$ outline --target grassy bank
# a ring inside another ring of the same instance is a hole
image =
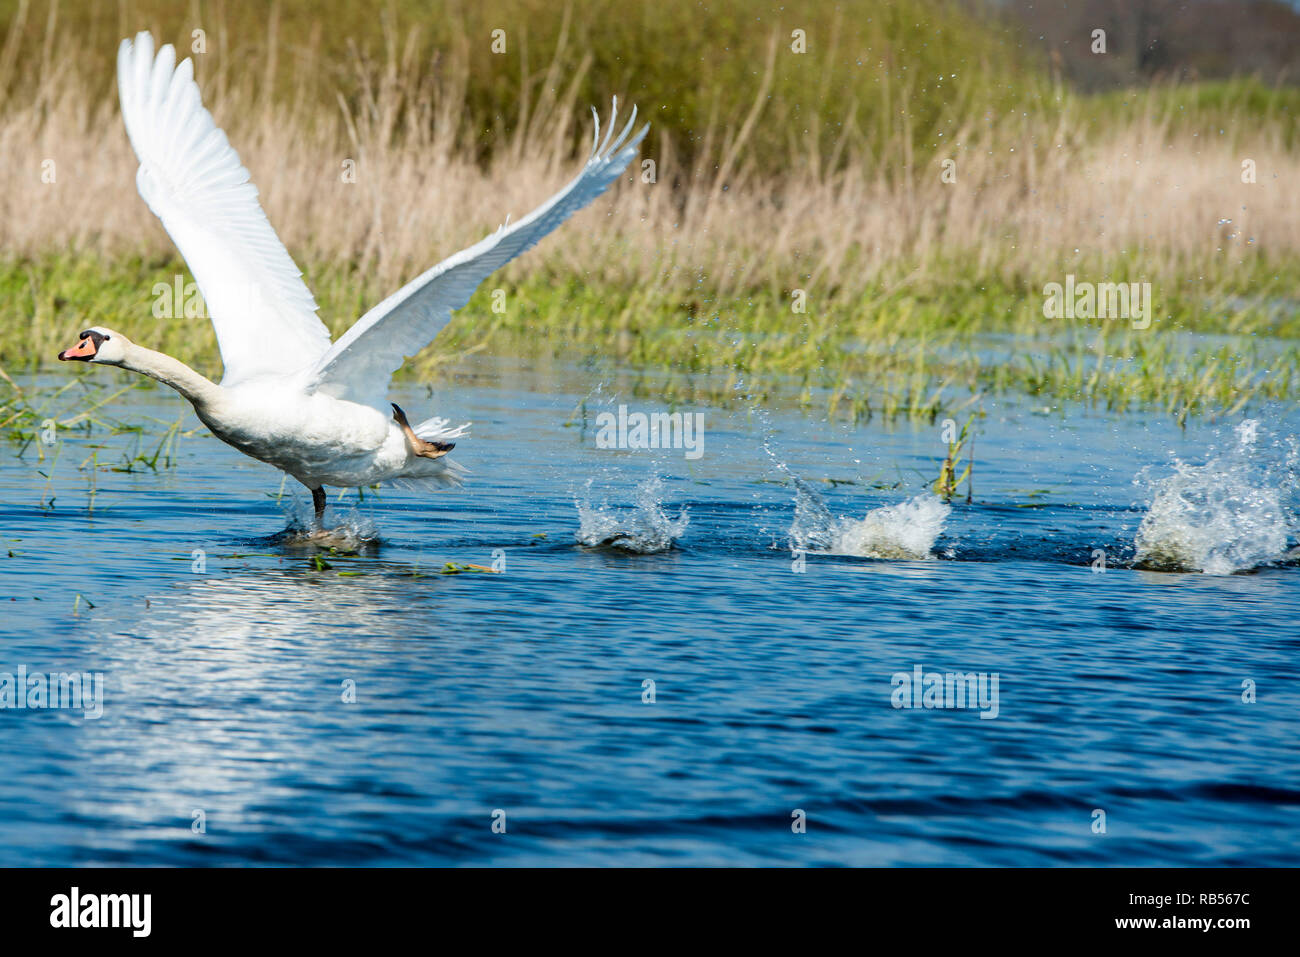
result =
[[[1176,416],[1232,411],[1253,400],[1297,398],[1295,289],[1300,278],[1300,204],[1295,91],[1239,81],[1078,97],[1023,55],[1009,58],[1000,31],[936,2],[794,6],[767,19],[751,5],[718,0],[704,16],[690,4],[654,23],[600,3],[569,16],[538,4],[449,4],[441,21],[398,3],[350,31],[311,29],[307,7],[286,2],[269,18],[235,2],[221,8],[197,69],[206,100],[251,171],[271,220],[305,273],[335,333],[405,280],[543,200],[573,174],[589,135],[586,105],[616,91],[636,99],[655,126],[644,156],[652,162],[496,278],[405,374],[431,376],[464,350],[554,354],[644,369],[671,399],[791,401],[855,416],[931,416],[997,389],[1121,408],[1158,407]],[[64,4],[56,17],[10,2],[0,77],[0,366],[11,371],[45,362],[82,327],[105,324],[215,374],[219,367],[208,323],[154,316],[155,287],[189,280],[169,241],[134,190],[135,163],[118,118],[109,62],[117,37],[145,23],[174,39],[188,35],[189,5],[145,4],[131,10]],[[1147,330],[1122,321],[1045,319],[1043,288],[1070,275],[1087,282],[1150,282],[1155,308]],[[475,45],[496,17],[530,39],[494,56]],[[802,55],[790,50],[791,16],[829,44]]]
[[[1039,290],[979,277],[968,268],[927,283],[904,271],[866,298],[810,299],[805,312],[794,314],[789,297],[755,290],[740,300],[681,299],[676,290],[594,284],[545,270],[481,290],[433,346],[421,352],[400,374],[425,381],[449,373],[463,354],[551,355],[575,361],[596,359],[596,369],[631,368],[647,373],[639,391],[678,402],[795,404],[857,419],[930,418],[962,408],[974,394],[1029,393],[1049,404],[1080,402],[1111,410],[1157,407],[1178,418],[1237,411],[1253,401],[1291,399],[1300,393],[1300,315],[1265,295],[1228,301],[1216,289],[1191,286],[1161,300],[1156,320],[1145,330],[1121,320],[1046,320]],[[188,280],[174,261],[106,261],[83,256],[36,263],[11,263],[0,275],[0,295],[30,319],[28,340],[4,362],[10,368],[33,367],[70,343],[70,333],[90,324],[108,325],[178,357],[216,378],[221,370],[210,325],[199,319],[158,317],[148,291]],[[335,317],[334,332],[386,291],[382,284],[324,266],[308,270],[325,315]],[[1252,288],[1267,289],[1279,272],[1256,275]]]

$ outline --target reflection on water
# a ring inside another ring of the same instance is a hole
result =
[[[308,549],[285,541],[286,510],[307,509],[306,495],[211,439],[183,439],[174,471],[79,471],[93,443],[107,463],[127,436],[64,435],[57,460],[0,456],[1,669],[103,671],[107,685],[104,718],[89,722],[70,712],[0,710],[0,864],[458,863],[1295,864],[1300,789],[1292,753],[1300,716],[1297,568],[1267,566],[1250,575],[1173,574],[1129,568],[1146,505],[1133,505],[1132,476],[1147,465],[1158,483],[1233,436],[1221,429],[1179,430],[1156,419],[1022,416],[1010,405],[983,423],[973,505],[944,506],[923,494],[943,450],[937,430],[866,430],[794,416],[706,413],[706,456],[608,450],[564,423],[591,384],[490,369],[412,404],[476,423],[476,436],[456,448],[475,478],[467,489],[430,495],[384,491],[332,500],[328,523],[374,541]],[[914,669],[999,674],[1000,714],[891,708],[891,675]],[[805,487],[805,517],[874,524],[872,534],[925,531],[913,553],[954,560],[881,560],[868,548],[817,547],[809,524],[804,556],[790,550]],[[115,411],[125,419],[175,421],[168,395],[134,391]],[[648,555],[582,545],[597,535],[673,545]],[[792,839],[789,812],[807,810],[808,833]],[[1261,419],[1261,434],[1289,435],[1285,422]],[[1107,810],[1108,834],[1091,832],[1095,807]],[[491,832],[493,810],[507,811],[507,834]]]

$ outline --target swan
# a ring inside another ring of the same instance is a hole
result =
[[[447,456],[469,425],[450,428],[447,420],[434,417],[412,426],[401,408],[386,401],[392,375],[407,358],[429,344],[487,276],[534,245],[606,190],[630,164],[649,125],[631,135],[637,110],[616,138],[617,98],[603,142],[598,114],[590,157],[578,176],[535,211],[427,270],[363,315],[333,343],[300,272],[266,217],[250,175],[202,102],[189,57],[176,66],[174,47],[164,44],[155,55],[152,35],[144,31],[120,44],[117,60],[119,99],[128,137],[140,163],[136,178],[137,190],[180,250],[203,296],[217,336],[224,374],[218,385],[173,357],[137,344],[118,331],[98,326],[87,329],[57,358],[119,367],[151,377],[179,392],[214,436],[239,450],[288,474],[312,491],[316,528],[322,528],[327,486],[348,488],[383,483],[419,488],[457,486],[466,470]]]

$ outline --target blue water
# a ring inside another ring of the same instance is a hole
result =
[[[705,452],[599,450],[591,417],[621,391],[579,372],[481,363],[435,388],[398,391],[413,419],[437,412],[475,425],[453,454],[473,471],[468,488],[430,495],[393,491],[333,501],[329,521],[380,537],[358,554],[318,553],[279,536],[309,497],[205,434],[187,411],[171,468],[111,471],[159,438],[184,410],[180,400],[153,387],[126,392],[96,414],[147,432],[63,431],[54,445],[0,446],[0,672],[101,671],[106,688],[101,719],[70,710],[0,709],[0,865],[417,864],[1296,865],[1300,823],[1300,568],[1282,562],[1234,576],[1130,568],[1146,493],[1132,479],[1146,465],[1165,475],[1176,457],[1202,462],[1234,423],[1193,423],[1186,433],[1160,418],[987,401],[975,449],[974,504],[955,502],[929,560],[888,560],[810,553],[800,574],[789,546],[800,476],[831,515],[851,517],[919,495],[943,454],[938,425],[854,427],[794,413],[704,409]],[[653,555],[579,546],[579,498],[631,506],[639,484],[658,476],[664,512],[689,519],[674,548]],[[893,674],[921,669],[998,674],[997,718],[973,709],[893,708]],[[79,388],[48,400],[61,417],[93,400]],[[438,574],[446,562],[490,565],[505,558],[502,573]],[[1276,413],[1256,416],[1269,435],[1290,435],[1296,423]],[[58,378],[26,381],[35,396],[50,396]],[[620,393],[632,409],[662,406]]]

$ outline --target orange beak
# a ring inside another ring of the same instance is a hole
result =
[[[58,353],[58,359],[62,361],[75,360],[87,361],[96,355],[97,345],[92,337],[86,336],[75,346]]]

